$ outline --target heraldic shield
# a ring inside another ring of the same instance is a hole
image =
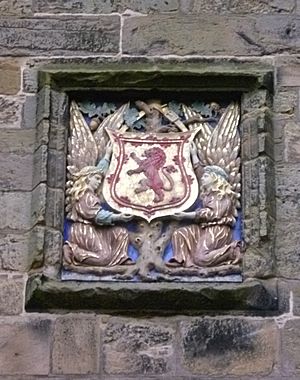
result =
[[[197,179],[194,172],[190,157],[190,145],[199,130],[176,133],[137,133],[116,131],[106,129],[113,146],[113,152],[111,162],[103,186],[103,195],[106,201],[112,208],[121,212],[141,217],[149,222],[155,218],[167,216],[187,209],[193,205],[197,198],[199,189]]]

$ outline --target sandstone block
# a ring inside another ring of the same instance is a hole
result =
[[[5,61],[0,61],[0,70],[1,74],[0,81],[0,92],[1,94],[10,95],[15,95],[20,89],[20,69],[19,65],[15,62],[14,61],[4,60]],[[1,12],[1,2],[0,4],[0,14]]]
[[[138,375],[142,376],[149,375],[160,375],[169,373],[172,368],[172,363],[173,358],[175,332],[172,326],[164,325],[161,321],[155,323],[131,321],[112,319],[106,326],[104,334],[104,367],[106,374],[115,375],[121,374],[126,375]]]
[[[27,191],[32,189],[32,180],[33,160],[33,156],[34,155],[30,154],[1,153],[0,154],[0,190],[22,190]]]
[[[22,123],[23,104],[25,100],[24,96],[0,96],[0,128],[7,128],[11,129],[20,128]]]
[[[296,90],[294,89],[291,89],[287,90],[280,90],[275,93],[273,101],[273,108],[275,113],[278,114],[283,114],[291,116],[295,114],[295,110],[297,110],[298,104],[298,94]]]
[[[22,313],[23,309],[23,304],[24,282],[23,278],[19,279],[11,278],[9,279],[0,277],[0,315],[17,315]],[[1,367],[1,359],[0,361],[0,369]],[[1,374],[1,369],[0,372]]]
[[[266,2],[263,0],[254,0],[250,1],[246,0],[238,0],[233,1],[225,0],[215,0],[211,1],[205,0],[193,0],[188,2],[188,6],[183,7],[183,11],[194,14],[198,13],[202,14],[203,13],[238,14],[253,14],[292,13],[295,9],[295,0],[288,0],[283,2],[279,0],[273,0]]]
[[[37,96],[31,94],[26,96],[23,109],[22,116],[22,127],[25,128],[35,128],[37,124]]]
[[[30,213],[31,201],[31,192],[0,192],[0,203],[1,215],[2,215],[0,224],[2,229],[12,229],[29,230],[31,227],[31,217]]]
[[[58,318],[55,325],[54,338],[52,356],[52,363],[53,373],[58,374],[88,374],[97,372],[98,367],[99,335],[98,322],[97,317],[85,315],[80,316],[70,315],[72,316]]]
[[[55,188],[59,188],[63,189],[65,188],[66,178],[66,155],[64,151],[58,151],[51,149],[49,149],[48,156],[48,166],[47,170],[48,174],[48,178],[47,182],[48,186]]]
[[[1,0],[0,5],[0,15],[5,17],[10,16],[26,16],[32,14],[32,0],[18,0],[14,1],[8,0]]]
[[[31,154],[35,151],[35,137],[36,131],[33,129],[0,129],[0,153],[13,153],[22,155]]]
[[[285,142],[284,147],[284,157],[285,161],[293,164],[294,163],[300,163],[300,122],[298,123],[293,122],[289,122],[285,125],[284,132],[284,138]]]
[[[230,319],[204,318],[188,322],[183,322],[181,325],[183,360],[183,367],[194,374],[199,374],[209,376],[220,376],[224,377],[235,376],[240,377],[243,375],[254,376],[270,374],[277,359],[277,352],[279,345],[278,331],[274,322],[270,321],[238,319]]]
[[[32,169],[33,173],[32,184],[32,188],[34,188],[39,184],[42,182],[46,182],[47,178],[47,168],[48,150],[46,145],[41,145],[35,152],[33,158],[33,164]]]
[[[164,12],[177,11],[179,4],[179,0],[173,0],[166,1],[160,0],[149,0],[145,1],[139,0],[121,0],[117,2],[110,0],[111,1],[99,0],[37,0],[33,0],[33,8],[35,12],[60,13],[62,12],[67,13],[88,13],[92,14],[103,13],[119,12],[121,13],[128,9],[135,12],[147,13],[158,12]]]
[[[51,18],[19,19],[0,19],[0,30],[3,35],[3,42],[0,51],[0,55],[5,56],[56,55],[79,55],[88,53],[99,54],[116,54],[119,50],[119,46],[120,20],[118,16],[107,16],[98,16],[97,19],[84,17],[77,18],[68,17],[56,19]]]
[[[32,226],[33,226],[38,223],[44,222],[45,220],[46,208],[46,195],[47,189],[45,184],[41,183],[32,191],[31,208],[31,222]]]
[[[292,64],[290,65],[285,65],[278,68],[277,73],[277,81],[279,86],[292,87],[299,87],[300,85],[300,69],[298,65]]]
[[[285,51],[295,53],[300,51],[300,32],[296,30],[297,18],[286,16],[279,16],[239,17],[229,17],[212,15],[208,23],[205,15],[188,15],[190,16],[161,14],[144,17],[132,17],[125,19],[123,33],[123,53],[131,54],[158,55],[174,54],[183,55],[190,54],[225,55],[262,55]]]
[[[32,67],[33,66],[29,64],[24,68],[23,73],[23,88],[24,92],[29,93],[37,93],[38,91],[38,71],[36,68]]]
[[[247,249],[243,259],[243,273],[246,277],[255,278],[269,278],[273,275],[275,271],[274,266],[274,256],[272,250],[272,245],[268,242],[264,244],[254,245],[250,245]],[[247,237],[247,241],[250,241],[249,237]],[[251,224],[253,225],[256,223],[254,222]]]
[[[290,312],[294,314],[292,315],[299,316],[300,314],[300,281],[294,280],[281,280],[278,282],[279,302],[279,310],[286,313]]]
[[[25,272],[29,270],[32,266],[36,267],[41,265],[43,258],[44,232],[43,227],[36,227],[28,233],[19,234],[11,232],[12,233],[0,233],[0,261],[2,264],[2,269],[7,270]]]
[[[300,372],[300,348],[299,344],[300,336],[300,319],[293,319],[295,320],[290,320],[286,323],[282,332],[282,343],[281,341],[282,349],[282,366],[283,374],[293,376],[299,376]]]
[[[252,112],[252,111],[256,111],[260,108],[267,106],[269,106],[270,101],[268,93],[266,90],[256,90],[251,92],[247,92],[242,95],[241,106],[241,110],[242,114]]]
[[[47,226],[61,230],[63,226],[64,212],[64,191],[60,189],[56,189],[48,188],[47,194],[46,217],[46,224]]]
[[[68,129],[69,121],[68,99],[65,93],[60,92],[53,89],[50,94],[52,107],[51,108],[50,120],[49,143],[49,148],[54,149],[58,151],[65,151],[67,142],[67,133]]]
[[[275,247],[276,259],[277,275],[287,278],[296,279],[300,279],[300,260],[299,237],[299,228],[298,228],[300,220],[299,216],[297,218],[292,216],[288,217],[289,214],[286,210],[286,219],[280,217],[280,213],[277,222],[278,227],[276,233]],[[295,203],[300,203],[296,199],[294,202],[294,206],[299,214],[299,206]],[[280,208],[277,212],[280,212]]]
[[[61,267],[62,255],[63,236],[61,232],[53,229],[47,228],[45,232],[44,258],[44,272],[50,277],[56,277]]]
[[[293,197],[297,195],[299,189],[300,183],[299,169],[299,165],[294,163],[289,164],[288,162],[284,164],[280,164],[276,165],[276,195],[282,198],[291,196]]]
[[[11,375],[15,378],[15,375],[48,375],[50,368],[50,355],[52,331],[52,321],[48,319],[31,319],[27,318],[22,320],[12,320],[2,319],[0,326],[0,340],[2,343],[0,353],[0,375]]]

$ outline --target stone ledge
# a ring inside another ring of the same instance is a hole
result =
[[[139,64],[122,62],[97,65],[97,69],[89,64],[78,65],[70,63],[47,64],[40,68],[38,77],[40,86],[48,86],[66,91],[87,90],[115,90],[130,89],[148,90],[153,88],[164,89],[181,89],[185,91],[247,91],[259,88],[266,88],[272,91],[273,83],[273,68],[269,65],[263,63],[245,62],[229,62],[225,59],[216,61],[196,59],[191,62],[174,61],[170,63],[160,63],[146,62]]]
[[[278,309],[276,293],[276,289],[266,288],[262,282],[253,279],[240,284],[227,283],[223,284],[217,284],[205,283],[201,284],[157,283],[111,283],[68,281],[62,281],[48,278],[42,275],[34,275],[27,281],[27,288],[26,311],[49,311],[62,312],[74,310],[80,311],[85,310],[95,310],[105,313],[130,315],[133,311],[135,315],[149,315],[184,314],[191,315],[212,312],[254,315],[274,315]]]

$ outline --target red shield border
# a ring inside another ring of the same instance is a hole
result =
[[[177,212],[183,211],[189,208],[195,201],[198,195],[198,183],[190,161],[189,146],[198,130],[188,132],[168,133],[141,133],[123,132],[108,130],[107,131],[113,144],[113,154],[110,166],[104,181],[103,194],[106,201],[111,207],[121,212],[139,216],[145,219],[149,222],[157,217],[169,216]],[[120,195],[117,190],[118,186],[122,187],[122,183],[120,183],[120,175],[125,166],[128,161],[128,153],[138,147],[143,145],[151,147],[155,145],[160,147],[165,150],[169,145],[176,146],[176,153],[173,160],[181,174],[181,186],[184,186],[184,196],[179,199],[175,196],[166,204],[162,203],[158,204],[150,204],[144,205],[140,203],[132,203],[128,196]]]

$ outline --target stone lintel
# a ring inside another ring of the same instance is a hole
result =
[[[137,63],[122,63],[98,64],[97,69],[93,64],[78,65],[70,63],[53,64],[49,63],[39,69],[39,86],[48,85],[65,91],[100,90],[113,90],[132,89],[147,90],[155,88],[162,90],[175,89],[187,91],[247,91],[259,88],[265,88],[272,92],[273,82],[273,67],[266,63],[232,62],[226,59],[213,61],[199,59],[185,62],[178,61],[173,63],[157,63],[151,62]]]

